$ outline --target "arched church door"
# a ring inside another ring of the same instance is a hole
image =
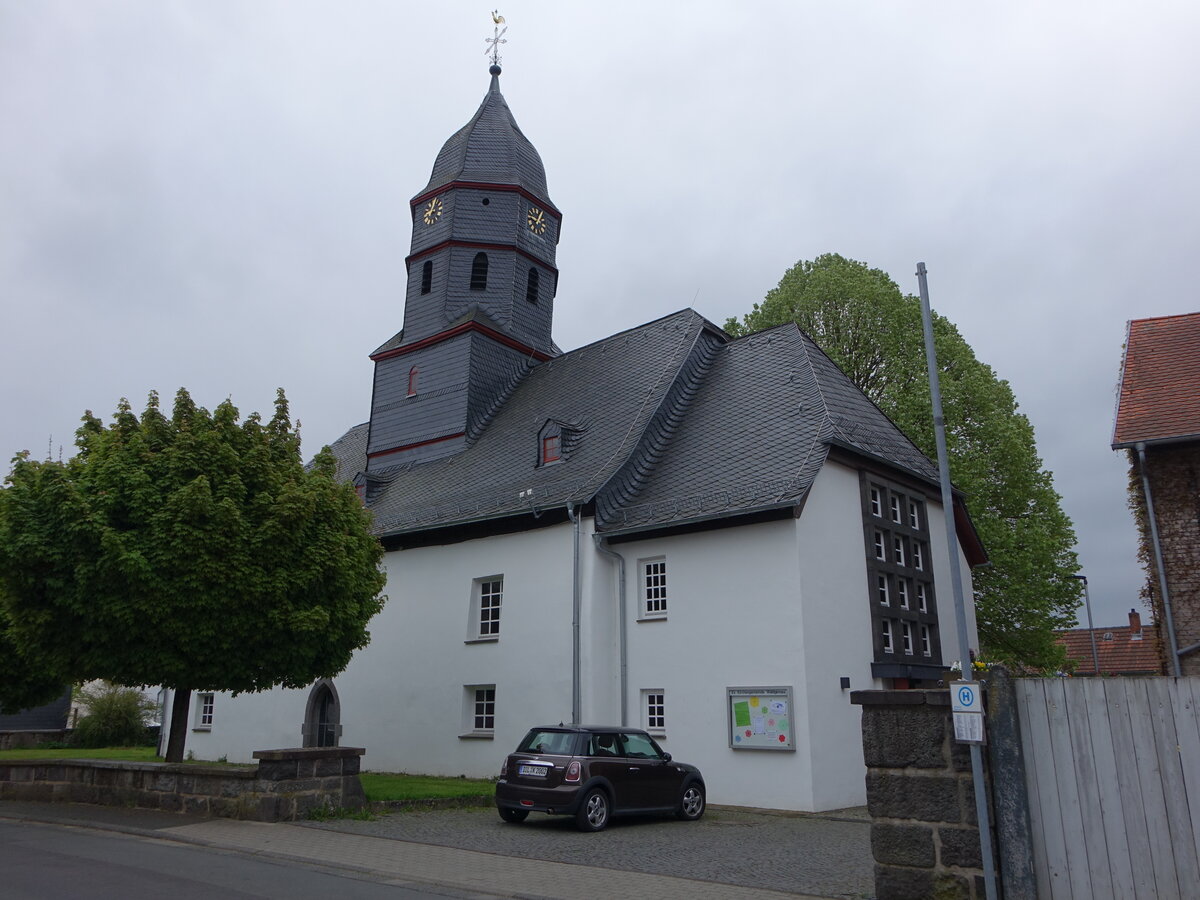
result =
[[[302,730],[305,747],[337,747],[342,730],[340,722],[340,705],[334,685],[327,679],[322,679],[313,686],[307,705],[305,722]]]

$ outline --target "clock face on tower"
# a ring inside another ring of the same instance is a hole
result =
[[[534,233],[540,235],[545,233],[547,225],[546,217],[543,211],[536,207],[531,207],[528,212],[527,217],[527,223],[530,230]]]
[[[432,225],[441,217],[443,210],[443,201],[439,198],[435,197],[429,202],[424,211],[423,220],[427,226]]]

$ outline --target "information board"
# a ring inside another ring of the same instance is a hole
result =
[[[792,688],[788,686],[757,686],[753,687],[727,687],[727,702],[729,746],[736,750],[794,750]]]

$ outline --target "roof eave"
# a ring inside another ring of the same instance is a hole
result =
[[[1112,443],[1111,447],[1114,451],[1122,449],[1137,449],[1139,445],[1147,446],[1156,446],[1179,443],[1200,442],[1200,433],[1190,433],[1186,434],[1147,439],[1138,439]]]

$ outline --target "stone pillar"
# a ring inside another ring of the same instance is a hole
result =
[[[969,748],[954,741],[949,690],[932,690],[881,690],[852,692],[851,702],[862,707],[862,728],[868,809],[872,819],[871,843],[875,864],[876,900],[981,900],[985,897]]]

